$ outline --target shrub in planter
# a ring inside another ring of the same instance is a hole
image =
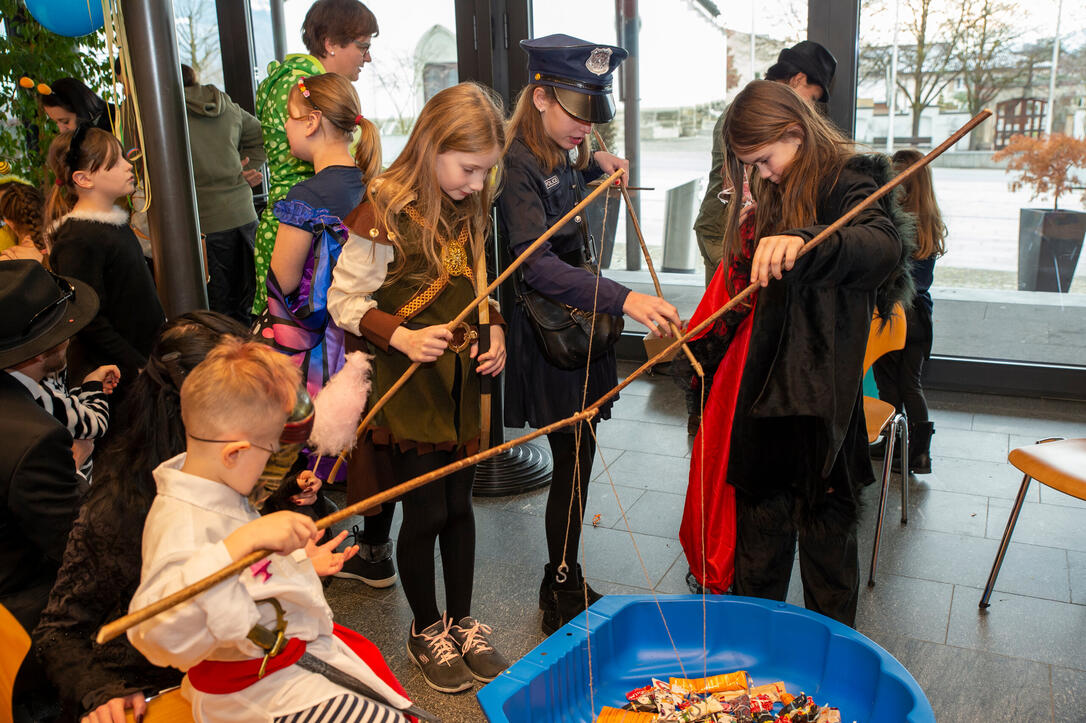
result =
[[[1086,230],[1086,212],[1058,209],[1059,199],[1085,183],[1077,170],[1086,167],[1086,140],[1075,139],[1062,134],[1053,134],[1047,137],[1035,138],[1018,135],[1012,137],[1006,147],[992,156],[996,160],[1010,159],[1006,171],[1020,173],[1010,184],[1011,191],[1026,187],[1032,191],[1031,200],[1050,193],[1053,198],[1053,209],[1020,209],[1018,285],[1020,290],[1067,291],[1075,270]],[[1086,204],[1086,191],[1081,197]]]

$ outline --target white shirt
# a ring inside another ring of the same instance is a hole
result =
[[[394,246],[377,243],[352,232],[343,246],[340,256],[333,271],[333,281],[329,289],[327,305],[329,313],[338,327],[358,335],[361,318],[370,310],[378,305],[371,295],[382,287],[387,276],[388,268],[395,256]]]
[[[270,576],[249,570],[127,631],[131,643],[153,664],[187,670],[203,660],[231,661],[263,657],[264,651],[245,638],[256,623],[274,631],[275,611],[269,604],[258,605],[253,601],[274,596],[286,612],[287,636],[307,641],[307,652],[366,683],[400,709],[411,704],[382,681],[358,656],[333,635],[332,613],[324,598],[322,584],[303,549],[289,556],[271,555]],[[222,539],[243,525],[260,517],[243,496],[224,484],[179,471],[186,456],[182,454],[161,464],[154,472],[158,492],[149,511],[143,533],[141,583],[129,606],[135,611],[205,577],[233,562]],[[219,695],[198,692],[185,677],[181,692],[192,704],[196,721],[271,721],[277,716],[288,715],[344,693],[344,689],[321,676],[293,664],[236,693]]]
[[[5,371],[15,379],[25,386],[32,395],[37,403],[51,414],[53,410],[51,397],[47,395],[39,383],[27,375],[15,369],[6,369]]]

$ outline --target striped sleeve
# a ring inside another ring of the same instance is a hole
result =
[[[109,427],[110,413],[108,398],[98,383],[92,383],[69,390],[61,379],[54,374],[42,380],[40,385],[45,393],[52,401],[52,411],[55,418],[68,429],[74,439],[100,439]]]

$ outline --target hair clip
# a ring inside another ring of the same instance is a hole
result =
[[[161,362],[175,387],[179,392],[187,374],[180,364],[181,352],[175,351],[162,355]]]
[[[306,86],[304,77],[299,77],[297,83],[299,89],[302,94],[306,99],[310,99],[310,92]]]
[[[357,114],[353,122],[357,125],[361,125],[364,119],[363,115],[361,114]]]
[[[51,95],[52,91],[50,86],[44,83],[39,83],[35,84],[35,81],[27,76],[22,76],[19,80],[19,85],[28,90],[36,87],[37,91],[40,95]]]

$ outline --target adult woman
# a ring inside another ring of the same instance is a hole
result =
[[[514,257],[574,206],[585,181],[629,164],[606,152],[585,152],[592,123],[611,121],[615,107],[610,95],[612,71],[628,54],[621,48],[595,45],[563,34],[522,42],[529,55],[529,75],[534,81],[522,92],[511,120],[507,143],[505,189],[497,201],[503,238]],[[585,584],[575,561],[595,446],[588,425],[548,435],[555,465],[546,510],[546,531],[549,560],[540,590],[544,633],[552,633],[599,596]],[[507,427],[541,427],[581,410],[584,401],[593,402],[617,383],[616,359],[612,349],[596,358],[586,369],[567,371],[549,362],[539,350],[526,308],[518,302],[510,320],[505,419]],[[523,283],[541,293],[577,308],[630,316],[655,331],[666,328],[667,321],[680,324],[676,308],[662,299],[632,291],[612,280],[600,278],[581,267],[587,231],[579,218],[559,231],[522,266]],[[610,405],[606,405],[598,418],[609,418]],[[571,162],[569,152],[577,147],[577,159]]]
[[[100,625],[127,613],[128,604],[140,581],[142,526],[157,488],[150,472],[159,464],[185,450],[185,436],[179,408],[179,388],[184,378],[225,335],[248,337],[248,331],[235,320],[214,312],[197,311],[180,316],[162,329],[143,372],[136,378],[118,417],[117,433],[95,463],[95,482],[70,534],[57,580],[33,637],[39,655],[53,684],[59,689],[65,714],[92,723],[122,719],[128,706],[139,720],[145,708],[144,691],[176,686],[182,677],[179,671],[152,666],[122,636],[102,646],[92,641]]]
[[[310,54],[291,54],[282,63],[274,61],[268,65],[268,76],[257,89],[256,109],[263,131],[264,145],[267,156],[269,183],[268,203],[262,215],[256,238],[255,267],[256,284],[253,313],[258,316],[267,305],[265,283],[279,224],[273,212],[274,205],[285,197],[292,186],[314,175],[313,164],[292,156],[284,125],[288,117],[288,95],[299,79],[328,72],[339,73],[353,82],[358,79],[360,70],[370,58],[369,50],[371,38],[379,33],[376,18],[366,6],[357,0],[316,0],[303,21],[302,38]]]
[[[74,78],[66,77],[56,80],[50,87],[52,92],[39,96],[42,107],[47,116],[55,122],[61,133],[74,130],[82,123],[87,123],[112,133],[111,118],[115,113],[115,109],[96,94],[82,82]]]

